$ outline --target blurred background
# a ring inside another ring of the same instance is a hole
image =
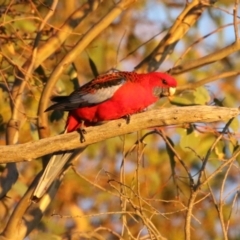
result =
[[[202,178],[207,180],[212,173],[217,173],[199,189],[192,210],[191,233],[193,239],[235,239],[240,239],[239,220],[239,158],[218,172],[218,167],[230,159],[238,147],[239,129],[239,117],[232,122],[226,135],[212,147],[226,123],[198,124],[165,127],[160,129],[149,129],[111,139],[89,146],[74,164],[74,169],[68,171],[60,188],[42,220],[29,235],[26,239],[95,239],[161,239],[161,235],[168,239],[184,239],[186,232],[185,226],[187,213],[193,192],[186,168],[196,183],[204,160],[207,159]],[[113,8],[117,1],[74,1],[58,0],[54,12],[51,8],[54,1],[32,1],[6,0],[0,2],[0,145],[24,143],[59,134],[64,130],[67,113],[54,111],[46,114],[49,131],[39,135],[39,104],[51,105],[50,95],[69,95],[73,90],[94,78],[93,70],[96,66],[99,75],[116,69],[123,71],[145,71],[140,63],[155,49],[173,25],[180,20],[189,1],[153,0],[134,1],[90,42],[80,53],[74,52],[74,61],[65,66],[63,70],[49,91],[48,98],[40,100],[45,87],[53,72],[59,65],[64,57],[73,50],[76,45]],[[194,105],[212,105],[228,107],[239,107],[239,47],[209,64],[197,65],[192,69],[184,71],[174,71],[174,67],[179,65],[184,66],[210,55],[217,56],[224,48],[238,41],[239,8],[238,1],[226,1],[222,0],[205,7],[202,14],[181,38],[166,59],[154,71],[170,71],[184,90],[171,99],[161,99],[155,107],[159,108]],[[42,167],[40,158],[29,162],[18,163],[19,178],[0,203],[0,229],[3,230],[14,208]],[[72,20],[72,27],[64,28],[67,19],[83,5],[91,2],[93,6],[82,20],[76,23]],[[20,121],[18,136],[14,141],[6,142],[6,137],[12,134],[7,130],[11,119]],[[189,83],[195,83],[214,76],[217,78],[190,90],[186,90]],[[56,43],[50,40],[60,32],[67,34],[63,42],[58,34]],[[52,12],[52,16],[44,23],[46,15]],[[185,163],[185,169],[176,155]],[[228,73],[229,77],[222,77],[222,73]],[[3,173],[6,165],[2,165],[0,169]],[[45,56],[38,57],[43,49]],[[23,81],[25,87],[19,89]],[[31,73],[26,71],[32,67]]]

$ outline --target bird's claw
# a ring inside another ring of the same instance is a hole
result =
[[[87,133],[85,129],[84,128],[80,128],[79,127],[78,132],[80,135],[80,142],[82,143],[86,141],[85,136],[83,136]]]
[[[130,114],[128,114],[122,118],[126,119],[126,124],[129,124],[130,122],[130,116],[131,118]]]

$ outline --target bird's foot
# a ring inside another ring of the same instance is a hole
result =
[[[127,115],[123,117],[126,121],[126,124],[129,124],[130,123],[130,119],[131,115],[129,114],[127,114]]]
[[[86,141],[85,136],[83,136],[87,133],[85,129],[81,127],[82,128],[80,128],[77,130],[80,135],[80,142],[82,143]]]
[[[85,129],[84,128],[84,122],[83,120],[80,126],[81,127],[77,129],[79,130],[77,130],[80,135],[80,142],[82,143],[86,141],[85,136],[83,136],[87,133]]]

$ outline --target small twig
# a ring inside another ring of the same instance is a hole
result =
[[[194,82],[188,83],[182,86],[179,86],[177,89],[177,94],[178,94],[185,90],[189,90],[196,89],[198,87],[200,87],[212,82],[213,82],[220,79],[232,77],[237,76],[240,74],[240,71],[229,71],[231,72],[226,72],[218,74],[216,74],[212,76],[205,78],[196,82]]]
[[[159,35],[163,33],[163,31],[160,32],[156,34],[146,41],[138,46],[133,50],[130,52],[124,57],[120,60],[120,62],[124,61],[124,60],[134,53],[143,46],[150,42]]]
[[[234,118],[233,118],[231,119],[230,119],[223,129],[221,134],[216,139],[210,148],[207,152],[207,153],[204,159],[203,160],[202,166],[199,174],[198,181],[195,187],[195,191],[196,190],[200,187],[201,183],[201,178],[206,166],[208,160],[210,156],[210,155],[215,148],[218,142],[222,139],[223,135],[227,132],[228,128],[232,122]]]
[[[121,45],[124,38],[126,34],[126,28],[123,34],[117,47],[116,58],[115,66],[112,68],[116,69],[118,64],[118,58],[120,50]]]
[[[196,45],[210,36],[220,31],[225,29],[225,28],[233,25],[233,23],[228,23],[230,24],[226,24],[218,28],[213,31],[212,31],[198,39],[191,44],[184,52],[174,64],[173,66],[175,67],[186,55],[192,48]],[[240,21],[238,21],[237,24],[240,23]],[[171,74],[171,71],[170,72]]]
[[[120,180],[125,186],[125,160],[126,156],[125,152],[125,140],[126,136],[124,134],[123,139],[123,157],[122,162],[120,168]],[[122,193],[124,195],[126,195],[126,192],[124,187],[121,187],[120,189],[121,193],[120,198],[120,202],[122,211],[126,211],[127,207],[127,201],[122,197]],[[126,215],[122,215],[122,227],[121,236],[124,236],[125,229],[128,229]]]
[[[238,26],[237,18],[238,14],[238,7],[239,1],[237,0],[235,0],[235,2],[233,10],[233,20],[234,26],[235,40],[236,42],[240,41],[239,37]]]
[[[95,229],[94,232],[102,231],[104,231],[102,230],[107,231],[116,237],[117,237],[117,239],[123,240],[125,239],[121,237],[118,233],[113,230],[109,228],[103,227],[99,227]]]
[[[141,144],[140,140],[139,142],[140,136],[140,131],[138,131],[137,134],[138,143],[137,146],[137,161],[135,173],[136,175],[136,186],[138,199],[139,209],[142,214],[142,204],[140,198],[141,198],[140,185],[140,176],[139,178],[140,172],[139,173],[140,169],[140,168],[143,155],[145,146],[142,147]]]
[[[224,220],[223,209],[224,203],[223,196],[225,184],[230,170],[234,162],[231,162],[228,167],[223,179],[221,186],[220,195],[218,211],[220,221],[222,230],[223,232],[224,240],[228,240],[228,237],[226,227]]]
[[[231,210],[229,214],[228,220],[226,224],[226,230],[228,233],[230,223],[230,219],[233,211],[234,206],[238,199],[239,195],[239,190],[238,190],[235,195],[232,203]]]
[[[213,177],[219,173],[227,166],[233,161],[236,160],[237,157],[240,153],[240,148],[238,148],[234,153],[231,158],[230,158],[219,167],[210,175],[209,175],[207,179],[202,182],[202,186],[203,185],[210,181]]]
[[[91,185],[99,189],[112,195],[118,197],[116,196],[120,196],[119,195],[113,192],[106,189],[100,185],[96,183],[94,182],[96,181],[92,181],[90,180],[86,177],[76,170],[76,167],[72,165],[72,168],[73,170],[78,176]]]
[[[176,75],[188,72],[193,69],[199,68],[203,66],[205,66],[209,64],[214,63],[221,60],[225,58],[231,54],[236,52],[239,51],[240,47],[240,41],[237,41],[223,48],[218,50],[217,52],[215,51],[203,57],[191,60],[187,62],[182,65],[181,64],[176,66],[168,71],[169,72],[173,75]]]
[[[191,189],[194,185],[194,181],[191,175],[191,174],[188,169],[186,165],[180,156],[176,151],[169,141],[165,134],[163,130],[159,130],[158,132],[159,134],[164,140],[174,154],[178,160],[185,170],[188,175],[190,183],[190,185]]]

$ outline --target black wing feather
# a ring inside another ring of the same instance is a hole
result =
[[[51,99],[52,102],[56,102],[55,103],[46,109],[45,112],[53,110],[58,110],[69,111],[75,109],[79,106],[79,103],[76,103],[74,106],[69,100],[69,96],[53,96]]]

